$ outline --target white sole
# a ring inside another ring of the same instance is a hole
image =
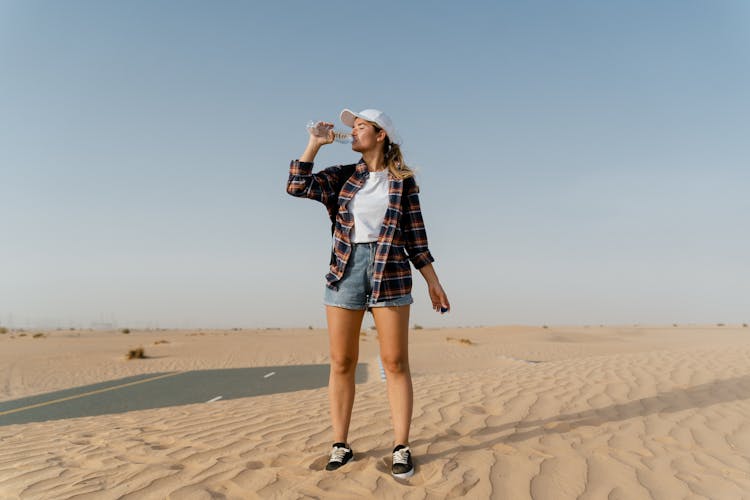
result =
[[[401,479],[405,479],[410,477],[413,476],[414,472],[414,468],[411,469],[411,470],[405,473],[398,474],[392,472],[392,475],[397,478]]]
[[[351,459],[337,468],[338,469],[330,470],[324,469],[325,471],[330,472],[334,472],[338,470],[348,464],[355,461],[354,457],[353,459],[352,457]]]
[[[350,460],[340,466],[340,467],[344,467],[343,466],[355,461],[354,457],[353,459],[352,457]]]

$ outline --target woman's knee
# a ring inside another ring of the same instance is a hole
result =
[[[386,373],[395,374],[407,373],[409,370],[409,364],[408,359],[404,356],[381,356],[383,367]]]
[[[343,355],[332,355],[330,364],[331,370],[334,374],[341,375],[348,375],[353,373],[356,369],[357,362],[357,358],[353,356]]]

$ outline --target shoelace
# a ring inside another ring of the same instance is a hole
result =
[[[396,464],[404,464],[404,465],[408,464],[408,459],[410,452],[408,447],[406,447],[394,452],[393,453],[393,463]]]
[[[330,461],[335,462],[343,462],[345,456],[350,450],[345,448],[336,447],[332,449]]]

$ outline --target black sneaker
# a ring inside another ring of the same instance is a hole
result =
[[[414,468],[409,447],[404,445],[399,445],[394,448],[393,452],[392,475],[398,478],[406,478],[411,477],[414,473]]]
[[[336,470],[351,460],[353,460],[353,453],[351,449],[346,447],[346,443],[340,443],[342,442],[333,444],[328,464],[326,466],[326,470],[331,471]]]

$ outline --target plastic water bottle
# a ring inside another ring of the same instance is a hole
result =
[[[351,134],[334,129],[330,126],[325,125],[323,121],[309,121],[307,125],[307,130],[313,135],[320,137],[327,137],[329,131],[333,130],[335,141],[344,144],[351,143],[352,139]]]

